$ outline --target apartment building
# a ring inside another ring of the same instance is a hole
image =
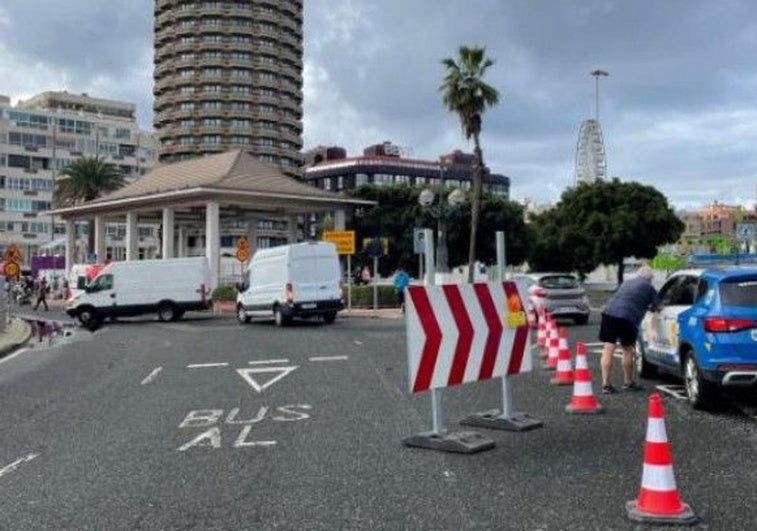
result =
[[[27,264],[33,255],[54,254],[63,244],[64,225],[56,221],[50,213],[54,186],[61,170],[77,158],[98,155],[116,166],[127,179],[137,179],[156,165],[156,143],[151,133],[140,130],[135,118],[135,104],[93,97],[88,95],[54,91],[39,94],[13,105],[9,97],[0,95],[0,251],[14,243],[18,245]],[[124,253],[122,242],[126,227],[116,224],[108,224],[108,256],[103,258],[119,259]],[[157,247],[157,227],[140,227],[144,255],[153,255]],[[77,226],[77,259],[87,260],[86,240],[87,225]]]
[[[155,0],[154,125],[160,144],[160,162],[172,162],[234,149],[242,149],[291,176],[298,176],[301,165],[302,134],[303,0]]]

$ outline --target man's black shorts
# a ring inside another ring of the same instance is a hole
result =
[[[599,340],[605,343],[616,343],[619,339],[621,346],[631,346],[635,344],[638,334],[638,330],[634,323],[625,319],[603,314],[602,315],[599,333]]]

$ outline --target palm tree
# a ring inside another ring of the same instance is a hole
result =
[[[443,102],[447,109],[459,116],[462,129],[467,139],[474,141],[473,184],[471,207],[471,222],[469,248],[469,264],[468,281],[473,283],[476,252],[476,237],[479,217],[483,167],[483,157],[480,145],[480,135],[482,127],[482,115],[487,108],[492,107],[498,103],[499,95],[497,90],[482,80],[487,69],[495,62],[485,56],[485,48],[460,46],[458,59],[444,58],[442,62],[446,70],[444,82],[439,89],[443,94]]]
[[[59,178],[55,184],[53,199],[55,207],[72,206],[84,202],[93,200],[106,193],[111,192],[123,186],[126,182],[120,171],[114,164],[105,162],[100,157],[87,157],[75,160],[60,171]],[[89,221],[88,248],[91,253],[94,248],[94,221]]]

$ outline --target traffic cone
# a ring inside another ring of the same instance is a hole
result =
[[[543,309],[539,309],[538,327],[537,338],[537,346],[542,353],[546,344],[546,314]]]
[[[558,355],[555,375],[550,381],[551,384],[556,385],[567,385],[572,384],[574,380],[571,359],[570,351],[567,338],[567,329],[563,327],[559,327],[559,334]]]
[[[553,322],[550,323],[550,329],[547,341],[547,355],[543,362],[542,366],[544,370],[555,370],[557,363],[556,364],[559,348],[559,339],[557,330]],[[550,361],[554,358],[554,364]]]
[[[662,402],[659,393],[655,392],[649,396],[648,420],[644,453],[643,472],[641,486],[637,499],[625,503],[629,519],[637,522],[671,524],[692,524],[698,520],[690,506],[681,501],[676,485],[672,462],[672,458],[665,427]]]
[[[557,368],[559,355],[559,350],[561,346],[562,339],[561,339],[559,334],[559,330],[557,326],[556,321],[552,320],[552,335],[557,338],[556,348],[550,348],[547,359],[547,363],[549,370],[554,370]],[[567,336],[565,339],[565,348],[567,348]]]
[[[574,375],[574,387],[571,401],[566,407],[567,413],[580,414],[595,414],[602,412],[602,407],[598,402],[594,395],[591,381],[591,377],[586,356],[585,346],[583,342],[577,342],[576,347],[576,361]]]

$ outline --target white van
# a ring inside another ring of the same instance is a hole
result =
[[[254,316],[273,316],[278,326],[283,326],[296,317],[303,318],[319,316],[328,324],[333,323],[339,310],[344,308],[340,284],[341,274],[339,261],[334,244],[326,242],[306,242],[257,250],[244,274],[244,281],[237,286],[237,317],[240,323],[246,323]]]
[[[185,311],[210,309],[212,305],[210,294],[210,273],[206,257],[190,257],[160,260],[120,261],[110,263],[86,286],[85,290],[69,300],[66,310],[69,316],[78,318],[83,325],[96,327],[105,317],[133,316],[156,312],[161,321],[179,320]]]

